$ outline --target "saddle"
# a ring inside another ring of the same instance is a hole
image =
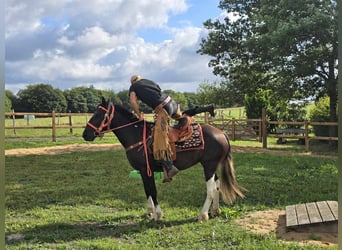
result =
[[[192,118],[186,115],[178,119],[178,124],[176,124],[172,126],[169,127],[169,134],[168,132],[169,142],[171,143],[180,142],[184,141],[188,139],[192,136],[193,131],[193,127],[191,126]]]

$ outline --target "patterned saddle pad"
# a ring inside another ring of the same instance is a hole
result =
[[[175,142],[176,147],[176,151],[194,150],[203,149],[204,147],[204,142],[203,138],[202,127],[197,123],[190,124],[192,125],[193,131],[192,136],[188,139],[184,141],[179,142]]]

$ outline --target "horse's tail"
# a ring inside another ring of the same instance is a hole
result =
[[[235,177],[233,162],[231,150],[231,145],[230,145],[228,136],[225,134],[226,139],[228,144],[228,151],[225,158],[223,159],[221,168],[220,189],[222,195],[223,201],[229,204],[232,204],[235,200],[237,195],[242,198],[244,198],[243,190],[244,191],[246,190],[245,189],[239,186]]]

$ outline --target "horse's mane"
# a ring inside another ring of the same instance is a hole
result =
[[[128,118],[129,118],[130,121],[135,121],[139,119],[133,114],[133,113],[122,106],[117,104],[113,105],[115,106],[115,110],[120,113],[124,116]]]

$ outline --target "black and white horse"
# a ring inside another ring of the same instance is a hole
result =
[[[126,150],[127,159],[133,168],[139,171],[142,179],[147,200],[147,212],[153,220],[160,220],[162,217],[162,211],[159,205],[157,197],[157,191],[154,176],[154,171],[162,171],[161,168],[153,158],[153,154],[148,149],[148,141],[150,137],[153,123],[137,119],[135,115],[121,106],[111,104],[102,97],[102,102],[89,121],[83,133],[83,138],[87,141],[92,141],[97,137],[102,135],[106,132],[113,131],[116,136]],[[189,150],[178,150],[174,164],[179,170],[184,170],[200,162],[203,167],[207,189],[207,195],[202,209],[198,218],[199,221],[205,221],[209,219],[209,209],[211,216],[216,216],[220,214],[219,201],[220,192],[224,201],[229,204],[233,203],[237,196],[244,197],[242,191],[237,182],[235,177],[230,144],[227,135],[220,130],[208,124],[200,125],[203,136],[204,145],[201,149]],[[219,170],[219,166],[221,166],[221,172],[219,176],[215,173]]]

